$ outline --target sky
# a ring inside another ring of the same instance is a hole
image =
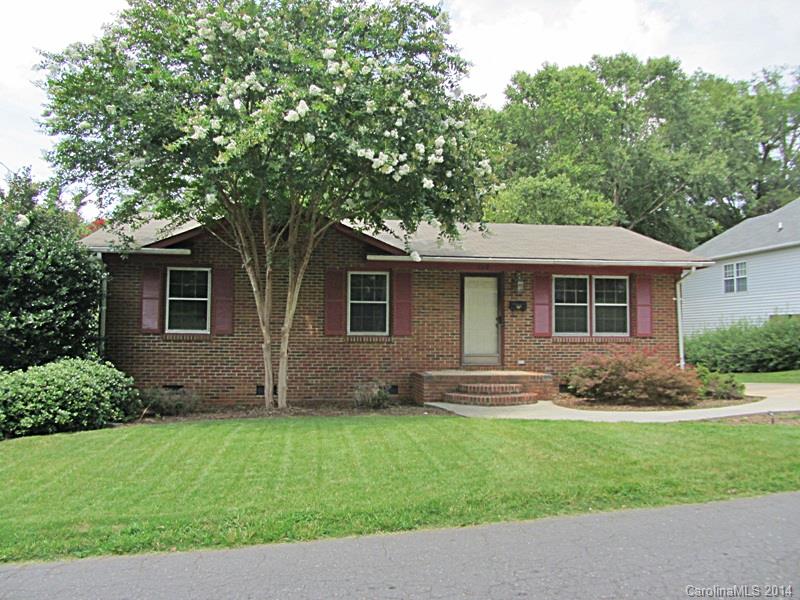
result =
[[[625,51],[643,58],[668,55],[678,58],[689,73],[699,69],[734,79],[747,79],[765,67],[800,65],[800,2],[790,0],[442,0],[451,15],[452,39],[473,66],[464,89],[483,97],[486,104],[502,107],[505,87],[516,70],[536,71],[545,61],[563,66],[585,63],[595,54],[607,55]],[[33,67],[38,61],[37,49],[57,51],[73,41],[90,41],[124,4],[124,0],[27,0],[6,3],[0,14],[0,164],[0,177],[4,177],[6,169],[16,170],[30,164],[36,177],[46,177],[51,173],[42,154],[53,142],[39,131],[35,121],[39,117],[44,96],[34,83],[40,75]]]

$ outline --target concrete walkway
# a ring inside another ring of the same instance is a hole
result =
[[[761,497],[710,503],[612,512],[471,527],[223,550],[84,559],[64,562],[0,565],[0,599],[216,599],[452,599],[494,599],[525,598],[553,600],[568,599],[681,599],[712,596],[712,586],[749,586],[750,597],[765,596],[764,585],[792,586],[796,598],[800,581],[800,493],[784,493]]]
[[[576,420],[598,422],[623,422],[658,423],[702,420],[774,412],[800,411],[800,384],[746,384],[746,395],[765,397],[764,400],[745,404],[716,408],[655,411],[600,411],[571,409],[557,405],[549,401],[541,401],[535,404],[501,407],[474,406],[437,402],[428,404],[465,417],[540,420]]]

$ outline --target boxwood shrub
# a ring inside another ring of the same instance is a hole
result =
[[[730,372],[764,372],[800,369],[800,318],[792,317],[775,317],[761,325],[755,325],[744,322],[723,328],[705,332],[689,337],[686,342],[686,357],[689,362],[696,365],[702,365],[713,371]]]
[[[128,420],[140,412],[139,394],[133,386],[133,380],[110,364],[82,359],[64,359],[22,370],[0,373],[0,433],[7,437],[101,428],[111,423]]]

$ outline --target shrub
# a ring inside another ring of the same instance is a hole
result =
[[[146,411],[151,414],[159,416],[177,416],[187,414],[196,411],[199,404],[199,398],[195,393],[189,390],[183,389],[150,388],[142,392],[142,403]]]
[[[81,359],[63,359],[49,364],[11,372],[0,375],[0,414],[3,414],[2,433],[7,436],[17,436],[101,428],[111,423],[128,420],[140,411],[138,393],[133,386],[133,380],[110,364]]]
[[[569,375],[568,384],[571,391],[577,395],[596,402],[611,404],[650,405],[687,405],[695,402],[700,388],[700,382],[693,370],[682,370],[674,364],[659,358],[639,352],[625,351],[617,351],[606,355],[596,354],[588,354],[583,357]]]
[[[760,325],[755,325],[744,322],[719,329],[705,332],[689,337],[686,342],[686,355],[689,362],[696,365],[702,365],[713,371],[730,372],[758,372],[792,370],[800,368],[800,318],[786,317],[775,317]]]
[[[716,399],[741,399],[744,395],[744,384],[738,382],[732,375],[711,371],[706,367],[702,365],[697,365],[696,372],[701,382],[701,388],[700,393],[702,396]]]
[[[41,191],[31,179],[28,171],[10,178],[7,193],[0,190],[0,366],[14,370],[47,363],[63,357],[89,357],[93,353],[97,335],[97,319],[103,267],[87,248],[78,243],[76,217],[53,204],[37,198]]]
[[[356,407],[376,409],[384,408],[387,406],[390,396],[386,384],[380,381],[371,381],[371,382],[359,384],[355,389],[354,398],[354,403]]]

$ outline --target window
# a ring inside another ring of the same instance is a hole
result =
[[[389,311],[389,277],[387,272],[350,272],[348,276],[348,334],[359,335],[388,335]]]
[[[210,269],[182,268],[168,268],[167,276],[166,332],[195,333],[208,333],[210,318],[210,296],[211,276]]]
[[[724,293],[742,292],[747,291],[747,262],[738,262],[724,265]]]
[[[553,277],[554,333],[560,335],[589,335],[588,287],[589,281],[588,277]]]
[[[594,291],[594,333],[598,335],[619,335],[624,336],[629,334],[628,283],[628,277],[594,277],[593,281]]]

